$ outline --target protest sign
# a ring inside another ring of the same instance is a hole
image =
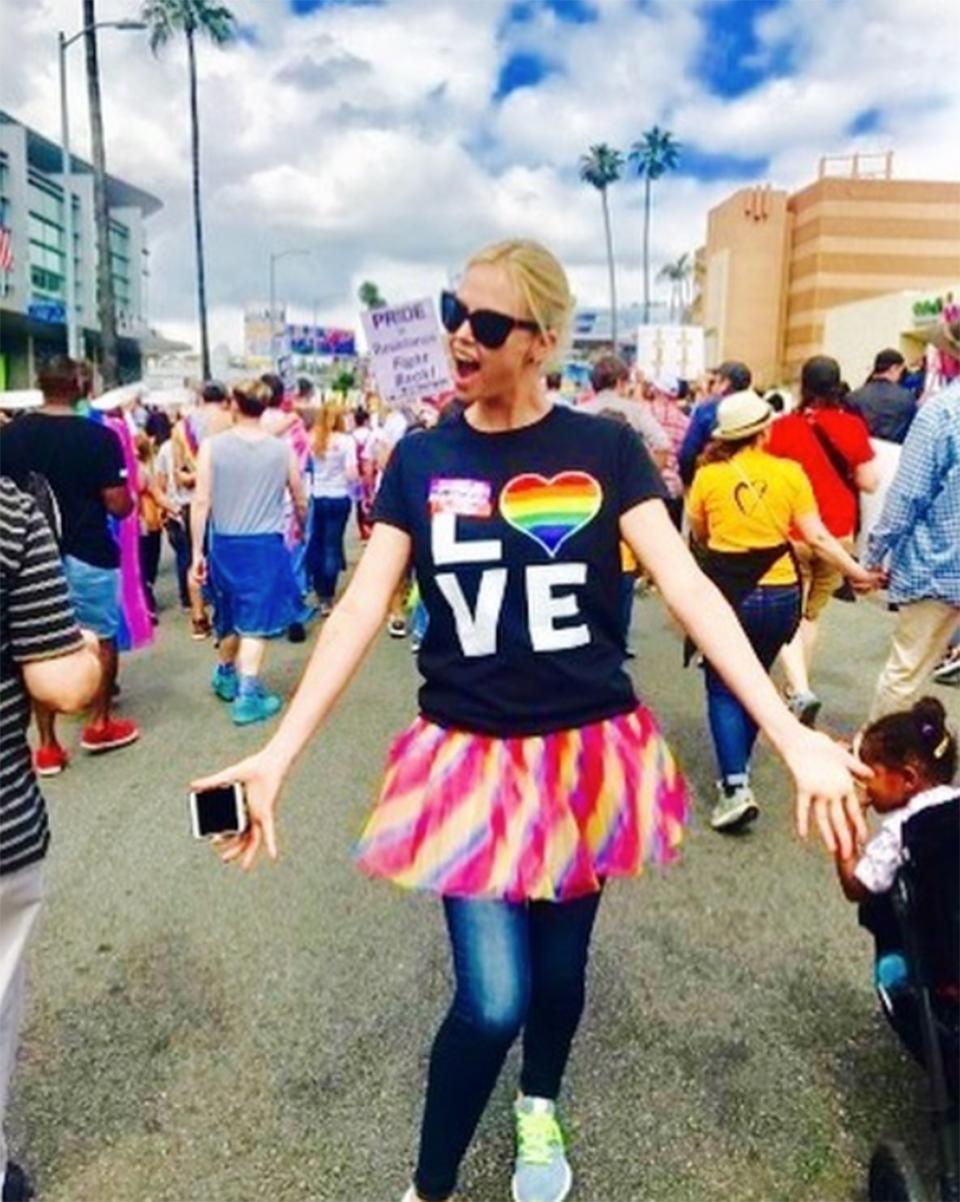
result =
[[[362,320],[380,395],[386,401],[413,400],[452,389],[452,383],[439,322],[432,300],[426,298],[363,312]]]

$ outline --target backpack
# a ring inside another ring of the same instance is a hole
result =
[[[26,477],[24,491],[34,502],[46,521],[58,550],[61,548],[63,531],[61,510],[52,486],[46,476],[36,471],[29,471]]]

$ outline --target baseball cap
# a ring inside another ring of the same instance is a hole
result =
[[[899,351],[893,348],[887,348],[878,352],[875,358],[873,372],[878,373],[883,372],[888,370],[892,367],[905,365],[904,357]]]
[[[741,361],[730,360],[722,362],[716,370],[715,375],[728,381],[733,392],[740,392],[750,388],[752,381],[752,374],[750,368]]]

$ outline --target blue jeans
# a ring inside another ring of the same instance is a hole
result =
[[[568,902],[515,903],[469,898],[444,898],[457,985],[452,1005],[439,1030],[432,1049],[418,1163],[414,1180],[418,1194],[428,1202],[446,1200],[454,1191],[459,1165],[495,1084],[507,1052],[522,1028],[524,1033],[521,1090],[525,1095],[555,1099],[584,1004],[585,976],[590,939],[601,895],[597,893]]]
[[[344,532],[351,506],[350,497],[334,498],[316,497],[311,500],[311,531],[306,556],[306,563],[319,601],[333,602],[338,578],[345,565],[344,543]]]
[[[183,608],[190,607],[190,597],[188,587],[188,576],[192,555],[190,531],[190,516],[189,505],[182,508],[182,521],[169,520],[166,527],[167,538],[175,557],[177,582],[180,603]]]
[[[721,778],[725,781],[746,776],[758,729],[748,712],[708,661],[705,674],[706,682],[708,717]],[[758,587],[740,603],[738,615],[752,647],[764,668],[769,670],[783,646],[790,640],[797,627],[800,614],[800,590],[798,585]]]

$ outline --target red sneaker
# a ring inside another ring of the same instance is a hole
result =
[[[139,727],[130,719],[112,719],[102,726],[88,726],[84,729],[81,740],[81,747],[90,752],[102,752],[123,747],[135,742],[140,736]]]
[[[69,760],[68,754],[58,743],[47,746],[40,746],[35,750],[33,759],[35,772],[40,776],[48,777],[60,774],[68,764]]]

